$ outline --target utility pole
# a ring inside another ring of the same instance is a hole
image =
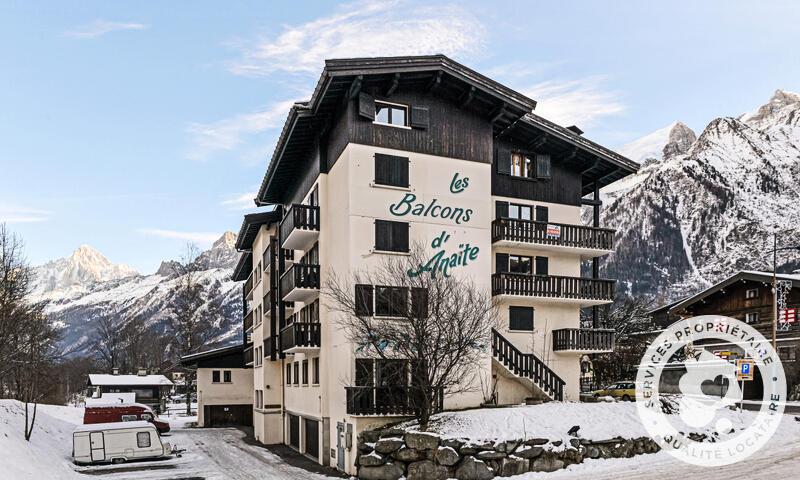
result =
[[[773,311],[772,334],[772,344],[773,350],[777,351],[777,323],[778,319],[777,278],[776,270],[777,260],[777,232],[773,232],[773,286],[772,290],[773,296]]]

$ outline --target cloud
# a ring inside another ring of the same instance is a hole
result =
[[[231,210],[247,210],[255,208],[254,199],[257,193],[255,190],[248,192],[229,196],[220,202],[220,205]]]
[[[246,138],[280,127],[285,119],[293,101],[282,101],[274,104],[265,109],[239,115],[211,123],[191,123],[187,128],[192,146],[187,154],[188,158],[195,160],[206,160],[215,153],[222,151],[233,151],[242,145]]]
[[[96,38],[115,31],[132,30],[143,30],[149,27],[141,23],[108,21],[99,19],[87,24],[76,28],[76,29],[64,32],[64,36],[87,39],[92,38]]]
[[[240,42],[241,57],[229,64],[229,70],[235,74],[249,76],[262,76],[277,72],[316,74],[322,69],[325,59],[357,57],[432,54],[439,53],[456,56],[477,51],[484,45],[485,28],[469,11],[455,4],[434,6],[412,5],[402,0],[385,1],[367,0],[342,6],[334,14],[297,25],[286,25],[278,35],[260,37],[253,41]]]
[[[204,232],[187,232],[168,230],[144,228],[145,229],[139,229],[138,232],[145,235],[171,239],[175,239],[194,242],[204,244],[212,243],[222,236],[220,233]]]
[[[23,207],[7,204],[0,204],[0,223],[6,223],[10,224],[15,223],[32,223],[48,221],[52,212],[43,210]]]
[[[621,113],[626,108],[618,92],[607,90],[604,86],[607,80],[606,76],[597,75],[575,80],[553,80],[541,82],[523,90],[525,94],[538,101],[535,113],[562,125],[576,125],[584,129],[595,124],[600,118]]]

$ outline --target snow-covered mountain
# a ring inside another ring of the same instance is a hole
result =
[[[113,265],[103,255],[89,247],[82,246],[69,257],[50,262],[35,269],[37,280],[33,298],[47,302],[47,311],[56,325],[61,329],[63,347],[72,354],[87,353],[97,319],[102,316],[111,316],[120,327],[132,318],[139,317],[144,319],[147,325],[162,329],[169,314],[169,305],[179,278],[174,272],[174,261],[164,261],[155,274],[142,275],[123,265]],[[222,295],[225,315],[216,323],[214,343],[219,344],[231,343],[241,339],[241,316],[242,302],[240,285],[230,279],[238,255],[234,247],[236,235],[227,231],[206,251],[199,255],[196,261],[200,268],[197,279],[204,287],[205,295]]]
[[[678,122],[620,150],[643,162],[640,172],[604,189],[603,224],[618,231],[616,251],[605,259],[601,267],[604,274],[619,281],[620,293],[652,296],[662,300],[671,300],[694,291],[739,269],[771,269],[771,256],[764,253],[772,246],[772,231],[778,231],[779,244],[796,244],[800,228],[800,95],[778,89],[767,104],[737,118],[718,118],[709,123],[698,137],[686,126]],[[800,268],[800,259],[795,256],[779,256],[779,264],[786,272]]]

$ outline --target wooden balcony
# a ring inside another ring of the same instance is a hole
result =
[[[493,221],[491,227],[493,245],[499,246],[512,247],[518,248],[533,247],[540,251],[569,252],[580,254],[582,258],[587,259],[608,254],[613,250],[614,236],[615,230],[578,225],[544,222],[507,218],[501,218]]]
[[[252,271],[243,285],[243,295],[245,300],[252,300],[253,296],[254,280],[254,276]]]
[[[249,312],[245,316],[243,320],[243,330],[245,333],[249,332],[253,329],[254,319],[254,314],[252,309],[250,309]]]
[[[270,311],[271,305],[274,300],[277,308],[277,290],[273,288],[263,297],[263,302],[266,313]],[[283,303],[285,311],[285,315],[289,315],[294,309],[295,305],[293,301],[284,301]]]
[[[578,304],[583,307],[603,304],[613,302],[615,281],[604,279],[550,275],[537,275],[513,273],[496,273],[492,275],[492,296],[522,299],[528,298],[550,303],[571,303]]]
[[[319,296],[320,282],[320,266],[316,265],[295,263],[284,273],[280,280],[281,293],[283,297],[283,301],[293,301],[307,302]]]
[[[347,400],[347,413],[351,415],[370,416],[414,416],[417,409],[419,391],[417,387],[403,386],[353,386],[345,387]],[[440,388],[435,394],[434,407],[435,412],[443,411],[443,392]]]
[[[277,358],[278,360],[280,351],[279,346],[279,335],[272,335],[265,338],[264,343],[264,356],[265,360],[271,360],[274,351],[276,360]]]
[[[297,322],[289,325],[281,330],[280,335],[281,348],[283,352],[288,354],[301,353],[308,353],[316,351],[320,348],[321,332],[320,323],[311,323]]]
[[[280,225],[280,243],[283,249],[300,250],[306,250],[319,237],[320,223],[320,207],[300,204],[293,204],[287,211]]]
[[[277,262],[276,248],[276,244],[271,242],[264,251],[262,260],[263,266],[265,273],[269,272],[269,268],[274,258]],[[294,260],[294,250],[284,248],[280,250],[282,250],[284,259],[285,267],[288,267]]]
[[[610,352],[614,350],[615,332],[613,329],[584,329],[570,328],[568,329],[558,329],[553,331],[553,351],[560,352],[595,353]]]
[[[253,348],[254,347],[250,346],[243,350],[244,362],[246,366],[252,366],[254,362],[254,355]]]

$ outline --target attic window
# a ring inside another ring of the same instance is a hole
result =
[[[745,295],[746,299],[753,299],[758,297],[758,289],[747,289]]]
[[[408,111],[408,107],[404,105],[375,101],[375,118],[374,123],[379,124],[402,127],[409,127],[408,122],[409,118]]]

